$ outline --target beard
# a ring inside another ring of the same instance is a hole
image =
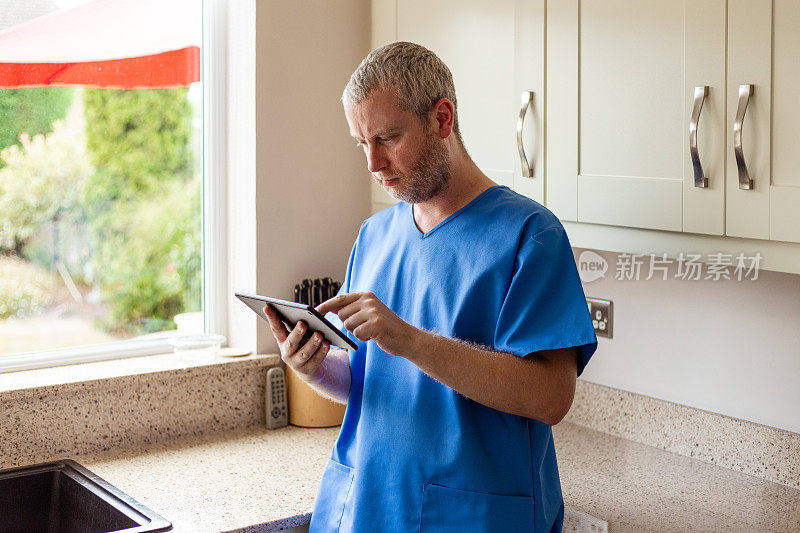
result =
[[[417,161],[410,173],[396,175],[391,178],[404,178],[405,184],[402,189],[398,187],[386,188],[391,196],[397,199],[411,204],[425,202],[438,195],[444,188],[449,181],[451,164],[448,152],[444,144],[434,133],[430,132],[425,141]]]

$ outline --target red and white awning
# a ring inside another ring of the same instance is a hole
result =
[[[124,89],[181,87],[200,80],[200,47],[202,32],[202,0],[95,0],[68,10],[53,12],[0,32],[0,88],[75,85]]]

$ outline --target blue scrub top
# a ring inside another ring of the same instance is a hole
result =
[[[359,347],[350,353],[352,384],[342,427],[322,477],[309,531],[314,532],[396,532],[423,531],[482,532],[561,531],[563,505],[551,427],[539,421],[504,413],[478,403],[426,375],[407,359],[387,354],[372,341],[362,342],[347,332]],[[567,235],[557,217],[541,205],[502,186],[492,186],[425,234],[415,225],[411,204],[399,202],[364,221],[351,254],[341,292],[372,292],[398,316],[415,327],[521,356],[541,350],[580,346],[579,376],[598,345]],[[332,313],[327,316],[340,328],[343,323]]]

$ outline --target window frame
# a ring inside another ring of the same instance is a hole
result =
[[[227,203],[226,199],[227,137],[227,8],[225,0],[202,0],[202,72],[203,94],[202,215],[201,227],[202,241],[202,295],[204,322],[204,331],[227,336],[227,322],[228,300],[226,296],[227,276]],[[0,356],[0,373],[166,353],[173,350],[167,338],[154,334],[149,337],[94,344],[15,353]]]

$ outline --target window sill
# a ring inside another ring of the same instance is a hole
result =
[[[180,371],[198,367],[221,367],[255,361],[261,361],[270,366],[277,365],[280,361],[279,355],[253,355],[245,357],[227,358],[219,357],[207,362],[191,362],[183,361],[172,353],[164,353],[153,355],[141,356],[74,364],[4,373],[0,373],[0,394],[11,391],[44,387],[50,387],[74,383],[91,382],[158,372]]]

